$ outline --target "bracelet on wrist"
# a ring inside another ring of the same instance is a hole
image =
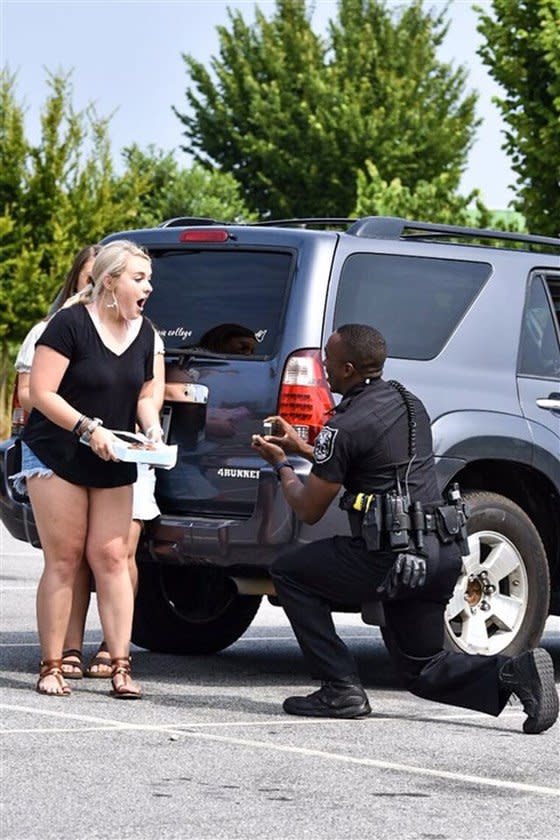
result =
[[[82,419],[76,431],[76,435],[80,438],[91,422],[91,418],[85,415],[83,415]]]
[[[273,468],[276,474],[278,481],[282,480],[280,474],[281,469],[286,468],[290,468],[288,469],[294,470],[294,468],[290,462],[285,460],[273,465]]]
[[[82,433],[80,438],[83,443],[89,444],[91,440],[93,434],[96,428],[103,425],[103,421],[99,418],[95,417],[95,418],[89,420],[87,427],[83,433]]]
[[[86,419],[90,419],[85,417],[87,416],[82,414],[78,419],[73,428],[72,431],[73,434],[78,434],[80,428]]]

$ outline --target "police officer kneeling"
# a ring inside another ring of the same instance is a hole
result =
[[[498,715],[513,692],[520,698],[527,716],[523,728],[526,733],[538,733],[552,726],[558,715],[558,701],[551,658],[543,649],[530,650],[516,657],[472,655],[443,651],[444,611],[461,569],[461,551],[466,542],[466,511],[456,487],[445,504],[437,488],[429,418],[421,401],[398,384],[381,379],[386,353],[384,337],[370,326],[345,324],[329,337],[325,350],[325,366],[331,390],[341,394],[343,398],[311,447],[300,439],[293,428],[280,417],[274,417],[276,435],[254,436],[252,445],[275,470],[287,501],[302,522],[317,523],[344,485],[341,506],[348,510],[352,536],[336,536],[305,545],[279,557],[271,570],[276,589],[313,676],[322,682],[321,688],[308,696],[287,698],[283,708],[289,714],[319,717],[360,718],[372,711],[351,654],[334,629],[331,612],[332,605],[355,605],[375,599],[383,599],[390,654],[406,687],[419,697]],[[285,456],[293,452],[314,462],[305,485],[299,480]]]

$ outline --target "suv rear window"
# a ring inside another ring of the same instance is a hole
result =
[[[356,254],[349,257],[344,264],[338,289],[334,320],[335,329],[345,323],[364,323],[377,327],[383,334],[387,342],[389,357],[424,360],[433,358],[439,353],[459,321],[490,275],[492,266],[485,263],[378,254]]]
[[[199,346],[201,338],[210,331],[222,325],[239,324],[254,333],[257,342],[255,356],[272,356],[282,328],[291,272],[292,256],[290,252],[273,252],[261,250],[238,250],[186,249],[180,251],[152,252],[154,290],[147,304],[146,313],[160,333],[167,349],[174,349]]]

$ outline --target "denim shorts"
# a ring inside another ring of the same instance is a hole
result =
[[[47,478],[53,476],[53,470],[47,467],[23,441],[21,443],[21,469],[18,473],[8,476],[13,483],[14,489],[19,495],[26,495],[26,479],[29,477],[38,476]]]

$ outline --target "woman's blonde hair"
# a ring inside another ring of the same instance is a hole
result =
[[[103,278],[109,275],[116,279],[125,271],[128,258],[132,256],[143,258],[151,264],[150,256],[139,245],[127,240],[116,240],[100,247],[91,270],[93,285],[85,290],[80,296],[80,302],[89,303],[97,299],[104,292]]]

